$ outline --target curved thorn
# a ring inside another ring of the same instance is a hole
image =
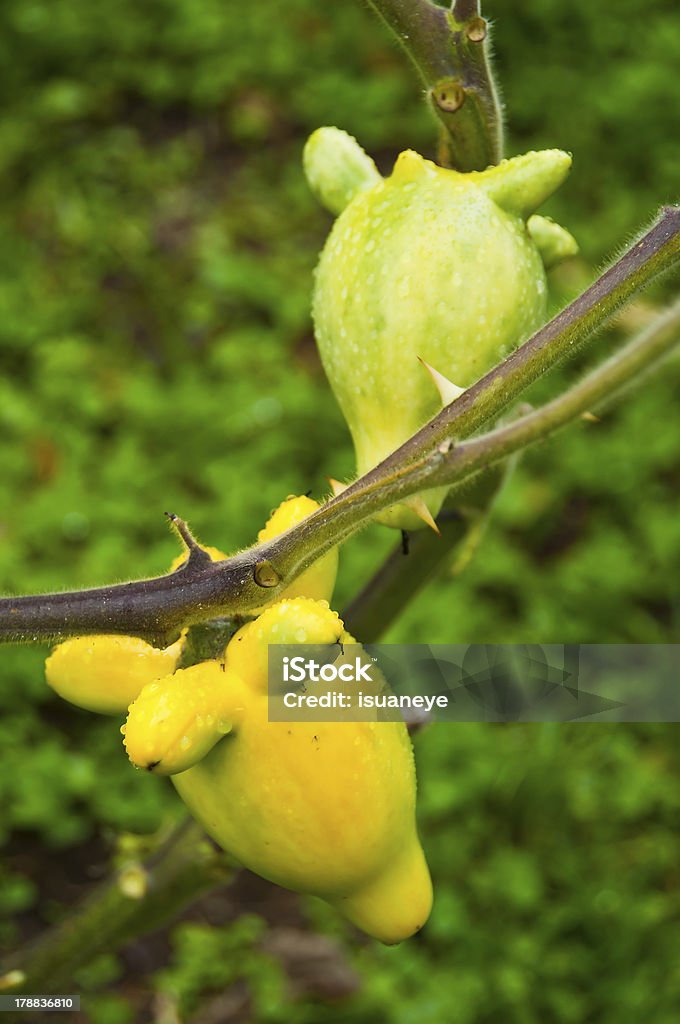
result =
[[[431,529],[439,536],[442,536],[439,528],[424,500],[420,495],[413,495],[401,503],[406,506]]]
[[[424,360],[418,355],[418,360],[430,376],[442,399],[443,406],[449,405],[463,394],[466,389],[458,386],[451,381]]]
[[[336,479],[331,477],[327,477],[330,486],[334,497],[336,497],[343,493],[348,487],[350,485],[342,483]]]
[[[187,523],[175,514],[168,512],[164,512],[171,526],[178,535],[188,550],[189,556],[179,569],[204,564],[212,562],[211,556],[198,542],[193,535]]]

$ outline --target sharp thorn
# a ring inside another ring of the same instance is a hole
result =
[[[349,485],[348,484],[344,484],[337,480],[331,477],[327,477],[328,481],[332,491],[334,497],[337,497],[345,491]]]
[[[458,386],[443,375],[418,355],[418,360],[430,376],[441,397],[444,407],[450,404],[462,395],[466,389]]]
[[[601,418],[597,416],[590,412],[584,412],[581,416],[582,420],[592,423],[597,423],[601,422]]]
[[[171,525],[187,548],[189,552],[189,557],[182,567],[186,567],[190,564],[194,566],[197,564],[212,562],[211,555],[200,545],[193,535],[187,523],[175,514],[168,512],[164,512]]]
[[[429,510],[425,502],[421,496],[416,495],[403,501],[402,504],[406,505],[411,511],[439,536],[442,536],[437,524]]]

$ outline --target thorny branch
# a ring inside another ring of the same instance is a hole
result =
[[[270,541],[255,546],[221,562],[208,561],[181,521],[174,522],[189,548],[189,557],[176,572],[152,579],[76,592],[0,599],[0,642],[36,641],[90,633],[123,633],[141,636],[161,646],[172,641],[183,626],[220,617],[242,614],[261,605],[264,594],[272,599],[313,562],[367,524],[376,513],[420,490],[444,484],[457,485],[505,456],[547,436],[633,380],[677,341],[678,306],[674,307],[620,353],[559,398],[515,422],[468,441],[463,441],[483,424],[494,420],[539,376],[566,358],[604,323],[619,306],[658,275],[677,264],[680,253],[680,207],[665,208],[657,221],[584,293],[424,427],[392,455],[297,526]]]
[[[479,0],[455,0],[450,10],[428,0],[368,0],[371,5],[390,28],[408,54],[426,88],[429,105],[440,122],[439,163],[463,171],[481,170],[501,160],[503,147],[502,112],[489,60],[487,23],[481,15]]]

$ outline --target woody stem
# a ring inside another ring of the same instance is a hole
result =
[[[635,379],[677,341],[677,306],[619,354],[563,396],[512,424],[465,442],[483,423],[496,420],[537,377],[562,361],[598,330],[623,302],[661,273],[677,265],[680,254],[680,208],[666,208],[654,224],[594,284],[511,355],[472,386],[379,465],[288,532],[217,563],[200,557],[198,551],[173,573],[162,577],[78,592],[0,599],[0,642],[22,642],[91,633],[124,633],[144,637],[161,646],[170,642],[184,626],[220,617],[244,614],[275,597],[317,559],[367,524],[379,511],[429,487],[458,484],[494,462],[548,435]]]
[[[439,160],[441,164],[462,171],[481,170],[500,161],[503,154],[503,129],[502,112],[489,59],[488,42],[488,24],[481,15],[479,0],[456,0],[449,11],[429,0],[369,0],[370,4],[389,27],[409,56],[425,86],[428,103],[439,122],[440,132]]]

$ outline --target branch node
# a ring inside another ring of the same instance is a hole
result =
[[[466,35],[469,41],[475,43],[483,42],[486,38],[488,30],[488,24],[483,17],[476,17],[466,25],[465,30]]]
[[[440,123],[439,159],[442,165],[462,171],[481,171],[502,159],[502,112],[488,56],[488,24],[481,15],[479,0],[368,0],[392,31],[408,54],[425,86],[429,105]]]
[[[454,79],[438,81],[430,91],[430,96],[437,107],[441,110],[447,113],[453,113],[459,110],[463,105],[465,101],[466,95],[465,89],[459,80]]]
[[[275,569],[271,562],[265,559],[256,563],[254,570],[254,578],[257,585],[263,588],[269,588],[277,586],[281,581],[281,577]]]

